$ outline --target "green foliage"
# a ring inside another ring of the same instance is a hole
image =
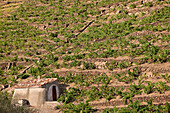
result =
[[[81,94],[82,92],[78,89],[80,88],[75,88],[73,87],[68,90],[70,91],[66,91],[65,95],[62,95],[57,101],[61,102],[59,101],[61,101],[65,104],[67,104],[76,100],[76,98],[78,98]]]
[[[6,85],[8,82],[6,78],[7,77],[0,77],[0,83],[4,85]]]
[[[122,69],[125,68],[130,67],[132,63],[127,61],[117,62],[114,60],[113,62],[112,60],[109,64],[107,61],[106,65],[108,69],[112,71],[114,68],[118,68]]]
[[[137,7],[136,6],[135,4],[134,4],[132,4],[128,6],[132,9]]]
[[[31,67],[28,71],[28,73],[35,77],[36,79],[37,76],[45,74],[49,69],[48,68],[38,67]]]
[[[64,109],[63,112],[66,113],[70,112],[81,113],[91,113],[96,111],[96,110],[91,108],[93,107],[88,105],[90,104],[86,101],[86,103],[81,103],[81,102],[77,105],[71,104],[73,103],[65,104],[61,107],[59,106],[57,107]]]
[[[153,92],[154,90],[154,83],[150,82],[149,81],[147,86],[144,86],[144,92],[147,94],[149,94]]]
[[[95,69],[96,68],[94,64],[92,63],[84,62],[83,60],[83,69]]]
[[[25,79],[29,77],[31,75],[27,74],[24,73],[17,76],[18,77],[22,79]]]
[[[49,36],[56,37],[58,36],[58,33],[50,33]]]
[[[166,90],[170,90],[170,86],[166,85],[166,83],[161,81],[162,82],[159,82],[155,83],[155,90],[159,92],[161,94],[165,92]]]
[[[13,61],[17,61],[18,60],[18,56],[17,55],[15,56],[10,60]]]
[[[4,72],[0,67],[0,76],[3,76]]]
[[[71,56],[66,55],[63,59],[63,61],[68,61],[73,60],[80,59],[84,58],[85,54],[78,54],[76,55],[69,55]]]
[[[121,108],[114,107],[111,109],[112,108],[107,109],[107,108],[103,110],[103,112],[101,113],[112,113],[112,112],[116,113],[120,113],[124,112],[129,113],[138,113],[145,112],[143,113],[152,112],[158,112],[156,113],[163,112],[168,112],[169,110],[169,103],[166,103],[166,105],[154,105],[152,102],[152,97],[151,100],[150,98],[148,102],[147,100],[147,105],[142,105],[138,102],[140,101],[131,102],[128,106],[129,107]]]
[[[153,6],[152,2],[146,2],[148,3],[144,3],[144,6],[152,7]]]
[[[165,75],[161,74],[161,75],[169,84],[170,80],[170,77],[167,72]]]
[[[100,74],[102,75],[93,75],[95,76],[92,81],[92,82],[96,84],[101,84],[99,83],[104,84],[109,84],[112,79],[113,78],[109,77],[105,74]]]
[[[115,78],[120,82],[124,82],[127,83],[132,82],[135,78],[136,80],[139,75],[140,74],[138,68],[133,68],[130,70],[128,70],[127,74],[122,74],[118,73],[112,76]]]

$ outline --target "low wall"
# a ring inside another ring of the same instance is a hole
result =
[[[28,100],[31,106],[35,106],[40,107],[45,103],[45,96],[46,98],[45,88],[19,88],[15,89],[12,101],[13,105],[14,104],[18,103],[18,100],[24,99]]]

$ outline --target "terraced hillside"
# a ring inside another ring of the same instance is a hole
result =
[[[110,112],[168,112],[170,99],[170,39],[169,27],[170,19],[170,0],[27,0],[23,1],[19,1],[12,12],[4,9],[11,6],[12,2],[8,2],[8,7],[7,4],[0,4],[0,69],[0,83],[3,91],[12,91],[15,85],[31,79],[35,79],[39,75],[45,78],[57,78],[60,83],[68,86],[64,95],[60,97],[59,101],[63,103],[55,112],[101,112],[105,113]]]

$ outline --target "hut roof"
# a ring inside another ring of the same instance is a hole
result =
[[[57,80],[57,78],[45,78],[41,79],[36,79],[32,80],[22,83],[17,84],[15,87],[16,88],[22,88],[35,87],[41,87],[41,86],[52,82]]]

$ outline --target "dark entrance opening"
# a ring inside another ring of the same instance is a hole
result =
[[[52,89],[52,93],[53,101],[57,101],[57,97],[56,90],[56,86],[53,86]]]

